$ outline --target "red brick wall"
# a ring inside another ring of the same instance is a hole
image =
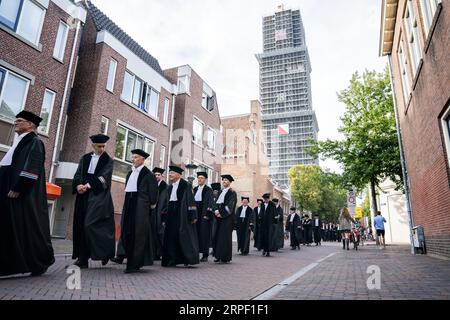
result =
[[[396,35],[394,39],[393,56],[393,73],[400,116],[400,120],[408,171],[410,179],[413,216],[415,225],[424,225],[428,251],[435,254],[450,256],[450,187],[448,163],[446,155],[445,144],[442,134],[439,116],[448,104],[450,97],[450,44],[448,36],[450,32],[450,5],[449,1],[443,1],[443,6],[427,52],[423,51],[423,65],[418,76],[416,85],[413,91],[411,101],[405,103],[403,98],[401,77],[399,71],[399,64],[396,53],[399,41],[401,14],[404,1],[400,1],[399,12],[397,19]],[[426,42],[422,33],[421,44]]]
[[[50,0],[48,9],[46,13],[40,39],[40,44],[42,44],[42,52],[26,44],[3,30],[0,30],[0,59],[36,77],[34,85],[30,85],[24,109],[40,115],[45,89],[47,88],[55,92],[56,94],[50,125],[49,136],[39,135],[46,147],[46,160],[45,164],[47,177],[48,177],[50,169],[57,128],[69,65],[76,32],[75,27],[69,31],[63,64],[52,57],[60,20],[67,22],[69,15]]]

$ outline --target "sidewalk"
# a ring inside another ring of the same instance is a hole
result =
[[[388,246],[385,250],[381,250],[375,245],[363,246],[357,251],[345,251],[341,249],[338,253],[322,262],[276,295],[273,300],[405,300],[425,300],[450,299],[450,261],[421,255],[412,256],[408,246]],[[369,266],[379,266],[381,273],[381,290],[369,290],[367,284],[368,279],[373,273],[367,273]]]

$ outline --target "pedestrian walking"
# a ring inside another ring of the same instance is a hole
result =
[[[345,249],[349,250],[350,235],[352,227],[351,222],[355,223],[355,221],[351,216],[349,212],[348,208],[344,207],[346,208],[341,209],[341,214],[340,212],[339,220],[340,232],[342,236],[343,249],[345,250]]]
[[[279,222],[276,218],[277,213],[276,212],[276,208],[274,203],[270,199],[271,195],[268,193],[263,195],[264,202],[261,208],[262,212],[262,219],[260,224],[261,228],[261,245],[263,253],[263,256],[270,257],[270,252],[274,251],[273,241],[274,237],[274,231],[277,230],[273,227]]]
[[[380,211],[378,211],[376,216],[374,219],[374,225],[376,232],[377,239],[379,240],[380,245],[380,249],[384,249],[386,248],[385,239],[385,229],[384,225],[386,222],[385,218],[382,215]]]
[[[44,145],[35,132],[43,118],[25,110],[17,114],[14,122],[15,138],[12,146],[0,162],[0,276],[6,276],[31,273],[31,276],[39,276],[45,273],[50,266],[55,262],[51,240],[50,236],[48,206],[46,194],[46,183],[44,163],[45,159],[45,150]]]
[[[155,210],[151,216],[152,242],[153,245],[154,261],[161,261],[163,243],[165,226],[162,222],[162,215],[167,214],[162,210],[164,210],[164,206],[167,200],[167,188],[168,186],[164,179],[163,175],[166,169],[155,167],[152,171],[157,181],[158,185],[158,199]]]
[[[321,245],[322,238],[321,234],[322,226],[322,222],[320,218],[319,219],[319,215],[315,214],[312,222],[313,226],[312,225],[313,231],[314,241],[316,245],[317,246]]]
[[[254,241],[254,247],[259,251],[263,250],[262,249],[262,223],[263,219],[262,208],[264,201],[263,199],[257,199],[257,205],[254,209],[255,220],[255,224],[253,233]]]
[[[249,251],[250,243],[251,230],[254,225],[254,214],[253,210],[249,205],[250,197],[241,197],[241,206],[237,209],[235,217],[235,227],[237,235],[238,243],[238,250],[243,256],[248,255]]]
[[[286,225],[286,229],[289,233],[290,243],[291,250],[296,250],[296,249],[300,250],[300,239],[301,225],[300,227],[301,221],[300,217],[297,213],[295,207],[291,207],[289,216],[287,218]]]

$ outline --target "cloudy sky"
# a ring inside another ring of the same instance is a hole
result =
[[[388,61],[378,56],[378,48],[381,4],[379,0],[287,0],[281,1],[261,0],[128,0],[124,6],[124,0],[92,0],[94,4],[159,60],[160,64],[163,69],[186,64],[190,64],[217,93],[221,117],[249,112],[251,100],[259,98],[259,71],[255,54],[262,52],[262,17],[274,13],[278,5],[284,4],[285,8],[300,9],[306,34],[306,40],[312,64],[312,84],[313,106],[317,114],[320,129],[319,140],[339,138],[338,129],[345,106],[338,102],[336,93],[347,87],[352,74],[356,71],[362,72],[366,69],[382,71]],[[334,171],[339,171],[337,164],[332,161],[324,161],[321,165]]]

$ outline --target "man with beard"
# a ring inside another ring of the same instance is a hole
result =
[[[111,193],[111,185],[113,169],[113,160],[105,151],[109,137],[102,134],[98,134],[90,137],[92,144],[93,152],[87,154],[83,156],[79,164],[72,183],[73,193],[77,195],[75,205],[73,229],[73,258],[78,260],[74,264],[82,269],[88,268],[88,263],[89,259],[102,261],[102,265],[106,265],[110,258],[114,258],[115,248],[115,233],[114,208]]]
[[[270,199],[271,195],[268,193],[263,195],[264,202],[262,206],[261,237],[261,245],[263,252],[263,256],[269,257],[271,251],[274,251],[273,244],[274,233],[275,229],[274,226],[279,221],[275,218],[276,216],[276,208],[274,203]]]
[[[240,251],[242,256],[248,255],[249,251],[251,230],[254,225],[254,214],[252,209],[248,206],[249,202],[249,197],[241,197],[242,206],[238,207],[235,217],[235,228],[237,233],[238,245],[238,252]]]
[[[207,172],[198,172],[197,174],[198,186],[194,187],[195,200],[197,207],[198,218],[197,227],[199,251],[202,255],[201,262],[207,262],[211,245],[212,221],[214,217],[213,212],[214,199],[213,198],[213,190],[209,187],[206,184],[208,177]]]
[[[232,259],[232,236],[234,221],[234,216],[237,200],[237,195],[235,191],[230,188],[231,184],[234,180],[231,175],[222,175],[222,184],[224,189],[221,192],[216,202],[214,214],[216,218],[216,227],[215,236],[213,244],[213,253],[215,258],[214,262],[219,263],[229,263]]]
[[[179,264],[186,266],[199,264],[199,252],[196,225],[197,219],[197,210],[191,185],[185,180],[180,177],[184,170],[177,166],[169,166],[169,177],[171,184],[166,191],[168,195],[164,211],[168,213],[162,217],[166,227],[164,235],[162,258],[162,267],[174,267]]]
[[[274,198],[272,201],[275,204],[276,208],[276,214],[275,219],[277,219],[277,224],[275,225],[274,232],[274,238],[273,243],[274,251],[278,251],[280,249],[284,247],[284,215],[282,207],[280,206],[279,199]]]
[[[296,208],[291,206],[290,210],[291,212],[287,219],[286,226],[286,231],[288,231],[290,235],[290,242],[291,250],[296,250],[296,249],[300,250],[300,240],[301,226],[300,228],[301,221],[300,217],[296,212]]]
[[[257,199],[257,207],[254,208],[255,224],[253,234],[254,232],[254,247],[259,251],[263,250],[262,249],[262,235],[261,228],[262,228],[261,224],[263,215],[262,214],[262,206],[265,200],[261,199]]]
[[[45,150],[44,145],[35,132],[43,118],[25,110],[16,115],[14,127],[16,135],[12,146],[0,162],[0,276],[6,276],[29,273],[33,276],[41,276],[55,261],[50,237],[48,207],[46,195],[46,183],[44,163],[45,159]]]
[[[159,261],[161,260],[164,232],[165,227],[162,222],[161,216],[166,213],[162,212],[164,204],[167,199],[167,184],[164,180],[163,175],[165,170],[161,168],[155,167],[152,172],[153,172],[157,181],[158,185],[158,201],[154,213],[151,217],[152,240],[153,244],[154,260]]]

